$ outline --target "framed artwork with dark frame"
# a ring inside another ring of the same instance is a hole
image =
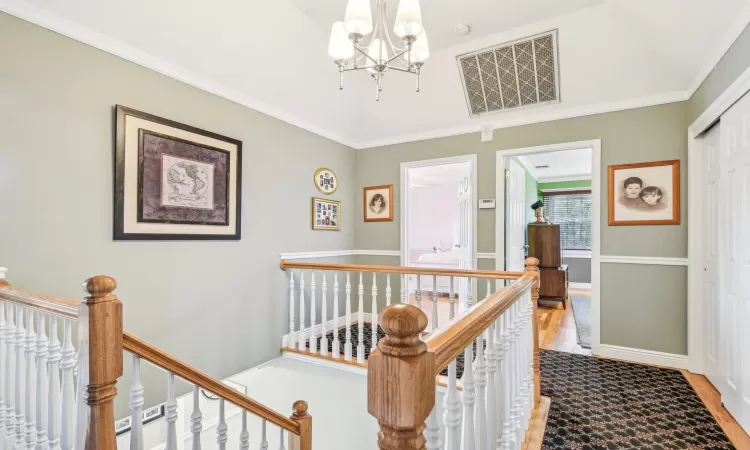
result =
[[[341,222],[341,203],[338,201],[313,197],[312,199],[311,218],[313,230],[323,230],[340,231]]]
[[[393,221],[393,185],[376,186],[364,187],[363,193],[364,219],[365,222],[370,222]]]
[[[608,222],[609,226],[634,225],[680,225],[680,160],[674,160],[655,162],[617,165],[609,166],[609,213]]]
[[[116,109],[116,128],[114,188],[114,240],[239,240],[241,236],[241,166],[242,142],[231,138],[118,105]]]

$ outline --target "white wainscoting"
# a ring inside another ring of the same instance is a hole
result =
[[[601,255],[600,262],[605,263],[633,264],[646,265],[687,266],[688,266],[688,258],[657,257],[631,256]]]
[[[688,356],[641,349],[631,348],[604,344],[600,344],[597,356],[631,362],[647,364],[678,369],[688,369]]]

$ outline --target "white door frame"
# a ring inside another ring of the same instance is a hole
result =
[[[473,206],[472,211],[472,249],[471,258],[474,270],[477,268],[477,242],[478,238],[477,229],[477,211],[478,207],[477,192],[477,154],[465,155],[418,161],[402,162],[400,165],[401,174],[400,179],[400,216],[401,220],[400,241],[401,265],[408,266],[407,254],[408,206],[409,190],[408,169],[412,168],[456,163],[469,162],[471,167],[471,201]]]
[[[703,308],[705,300],[703,296],[703,270],[704,266],[703,251],[703,214],[704,210],[703,185],[703,141],[702,134],[744,95],[750,91],[750,68],[748,68],[714,101],[688,129],[688,286],[687,290],[688,300],[688,369],[694,373],[704,374],[704,354],[703,341],[704,337],[703,316]]]
[[[504,215],[505,189],[504,174],[506,157],[590,148],[592,148],[592,240],[591,263],[592,311],[592,351],[595,355],[599,353],[600,342],[600,236],[602,215],[601,208],[602,177],[601,170],[601,138],[591,140],[505,150],[497,150],[496,155],[496,215],[495,226],[496,232],[495,243],[496,270],[505,270],[505,219]]]

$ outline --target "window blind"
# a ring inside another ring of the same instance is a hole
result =
[[[591,235],[592,219],[592,202],[590,190],[579,192],[557,192],[543,193],[543,200],[545,211],[552,223],[560,225],[561,243],[563,250],[590,250],[592,239]]]

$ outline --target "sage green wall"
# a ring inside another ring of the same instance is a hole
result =
[[[694,121],[750,66],[750,24],[745,29],[705,80],[689,101],[688,125]]]
[[[687,102],[677,103],[496,130],[493,141],[482,143],[477,133],[400,144],[364,150],[358,153],[356,179],[360,189],[366,185],[394,184],[394,198],[399,199],[400,163],[467,154],[477,154],[478,198],[495,198],[496,170],[496,151],[500,150],[596,139],[602,139],[602,168],[601,193],[607,192],[606,172],[609,165],[646,161],[676,159],[682,160],[682,225],[671,226],[608,227],[607,222],[607,197],[602,194],[601,247],[603,255],[686,257],[687,251],[686,137],[687,123]],[[686,319],[687,301],[684,289],[674,289],[667,292],[654,286],[658,284],[675,285],[685,282],[686,269],[651,265],[646,274],[631,265],[614,264],[605,270],[617,272],[622,279],[639,282],[642,288],[638,299],[634,300],[630,290],[622,289],[608,277],[602,277],[601,301],[602,307],[602,344],[627,346],[632,343],[629,331],[650,323],[642,332],[643,349],[680,354],[687,353]],[[367,223],[357,220],[355,232],[355,244],[357,248],[384,250],[399,250],[400,211],[397,203],[393,222]],[[478,210],[478,252],[495,252],[495,210]],[[612,305],[635,304],[640,305],[630,313],[621,327],[605,330],[606,325],[623,317],[609,315],[618,310]],[[480,260],[479,266],[495,266],[492,260]],[[362,210],[361,199],[357,196],[355,210]],[[369,257],[357,257],[358,262],[368,262]],[[398,264],[398,258],[393,257],[390,264]]]
[[[124,304],[124,328],[215,377],[228,377],[279,355],[280,337],[288,331],[288,281],[278,266],[280,252],[354,249],[355,208],[344,208],[341,232],[315,232],[310,229],[310,198],[319,194],[310,178],[318,167],[331,167],[339,176],[340,188],[332,197],[351,206],[358,191],[354,187],[356,151],[301,129],[6,14],[0,13],[0,230],[0,265],[9,267],[9,281],[21,287],[80,299],[82,280],[100,273],[114,276],[120,284],[116,292]],[[112,241],[114,108],[117,103],[242,140],[243,144],[242,241],[120,242]],[[163,372],[145,371],[147,402],[164,401],[166,381]],[[118,417],[127,415],[127,377],[120,381],[122,395],[118,396]]]
[[[539,183],[538,186],[538,190],[551,189],[569,189],[591,187],[593,182],[590,180],[578,180],[574,181],[555,182]]]

